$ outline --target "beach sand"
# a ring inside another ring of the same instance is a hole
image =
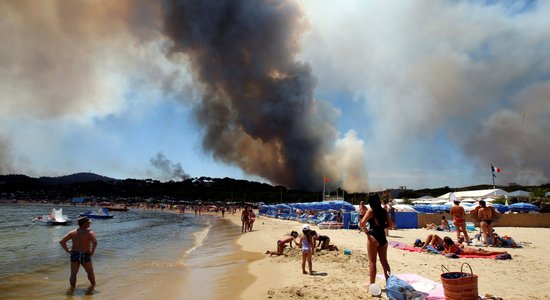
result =
[[[248,265],[248,271],[256,279],[240,293],[240,299],[363,299],[378,298],[370,296],[364,286],[368,281],[368,264],[365,235],[355,230],[323,230],[311,225],[314,230],[331,238],[331,244],[338,246],[339,251],[321,251],[315,254],[313,260],[313,268],[319,275],[314,276],[301,274],[301,253],[299,249],[286,248],[284,256],[272,257],[264,254],[266,250],[275,250],[277,240],[294,230],[301,232],[301,222],[274,219],[261,216],[256,219],[253,231],[242,235],[237,242],[244,251],[265,255]],[[500,236],[509,235],[517,242],[523,244],[523,248],[487,248],[485,249],[505,250],[512,255],[513,260],[499,260],[484,258],[468,258],[452,259],[439,255],[409,252],[388,247],[388,259],[393,274],[413,273],[439,283],[443,265],[451,271],[460,271],[461,265],[465,262],[469,264],[478,277],[478,289],[480,295],[490,294],[505,299],[550,299],[550,283],[548,283],[550,264],[548,240],[550,240],[550,228],[541,228],[495,227]],[[429,233],[437,233],[443,236],[448,235],[455,240],[457,234],[431,231],[424,229],[405,229],[390,232],[389,241],[398,241],[412,245],[417,238],[424,239]],[[232,221],[240,226],[239,215],[226,215]],[[377,283],[384,287],[386,281],[377,277]],[[382,268],[379,261],[377,265],[378,275],[382,275]],[[344,255],[344,249],[349,249],[352,255]],[[384,292],[382,298],[387,299]]]

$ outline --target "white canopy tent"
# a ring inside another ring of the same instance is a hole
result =
[[[397,204],[392,206],[397,210],[395,211],[402,212],[416,212],[416,211],[412,206],[404,204]]]
[[[453,196],[460,200],[464,198],[479,198],[496,197],[507,196],[508,194],[507,192],[501,189],[487,189],[483,190],[464,191],[454,192],[450,192],[438,197],[440,199],[446,199],[446,200],[450,199],[452,193],[453,194],[455,195]]]
[[[414,200],[411,202],[414,204],[443,204],[447,202],[449,202],[448,201],[444,199],[432,198],[426,198],[422,199],[418,198],[420,199]]]
[[[531,197],[531,193],[523,190],[516,190],[516,191],[509,193],[508,192],[508,197],[515,198],[526,198]]]

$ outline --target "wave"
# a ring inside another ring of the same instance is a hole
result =
[[[182,255],[180,261],[180,263],[185,264],[185,258],[193,252],[198,248],[204,245],[204,241],[205,241],[212,226],[209,222],[207,225],[203,230],[199,231],[198,231],[193,234],[194,238],[193,246],[186,250]]]

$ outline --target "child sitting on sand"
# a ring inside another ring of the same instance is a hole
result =
[[[299,234],[295,231],[291,231],[290,235],[285,236],[279,240],[277,242],[277,251],[271,251],[267,250],[265,254],[270,254],[270,257],[274,255],[278,256],[282,255],[285,247],[286,247],[286,243],[290,243],[290,248],[294,248],[292,247],[292,243],[294,240],[295,244],[299,244],[296,240]]]
[[[313,274],[312,265],[312,256],[314,253],[314,247],[315,245],[313,240],[313,236],[314,232],[310,230],[309,225],[305,224],[302,231],[303,235],[300,240],[300,244],[302,248],[302,268],[303,274],[308,274],[305,269],[305,264],[307,259],[309,270],[309,274]]]
[[[434,223],[428,224],[426,225],[426,229],[432,230],[443,231],[450,231],[450,227],[448,222],[445,217],[446,216],[442,216],[441,225],[438,225]]]

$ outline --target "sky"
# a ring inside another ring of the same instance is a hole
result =
[[[537,185],[550,182],[550,59],[550,1],[448,1],[432,0],[404,1],[217,1],[105,1],[3,0],[0,7],[0,174],[24,174],[35,177],[90,172],[120,179],[131,178],[167,181],[195,177],[230,177],[312,190],[341,187],[350,192],[374,191],[405,186],[412,189],[492,184],[491,164],[502,170],[494,177],[496,185]]]

